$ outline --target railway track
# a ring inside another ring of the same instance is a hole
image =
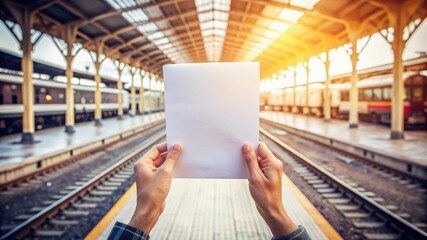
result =
[[[87,217],[95,210],[98,203],[105,205],[108,201],[108,197],[112,195],[121,185],[127,182],[133,182],[133,164],[138,159],[151,147],[158,142],[165,138],[165,131],[161,130],[145,140],[139,148],[120,159],[106,169],[96,169],[92,172],[93,177],[76,182],[74,186],[70,186],[72,190],[64,196],[58,199],[48,206],[42,209],[28,219],[17,226],[2,236],[0,239],[33,238],[33,237],[42,238],[58,238],[62,237],[67,227],[71,226],[75,229],[79,229],[79,224],[83,224],[76,217]]]
[[[290,156],[284,160],[286,164],[292,166],[294,170],[331,204],[333,204],[338,211],[347,219],[349,219],[357,230],[354,234],[361,234],[360,238],[367,239],[427,239],[427,233],[418,228],[403,218],[386,208],[364,193],[330,172],[315,162],[309,159],[264,129],[260,128],[260,133],[278,145],[282,149]]]

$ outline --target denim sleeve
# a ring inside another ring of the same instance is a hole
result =
[[[298,229],[297,229],[291,233],[289,235],[276,238],[272,238],[272,240],[311,240],[311,239],[306,230],[303,226],[299,226]]]
[[[108,240],[149,240],[150,236],[144,232],[138,229],[122,223],[120,222],[116,222],[113,228],[108,237]]]

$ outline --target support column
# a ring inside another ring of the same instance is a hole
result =
[[[135,76],[137,69],[134,67],[130,67],[129,72],[130,70],[131,78],[131,109],[129,115],[133,117],[136,113],[136,100],[135,102],[136,94],[136,90],[134,80],[135,82]]]
[[[121,79],[124,66],[124,63],[122,68],[120,67],[116,70],[118,70],[118,79],[117,83],[118,95],[118,120],[122,120],[123,118],[123,93],[122,95],[123,88],[123,84]]]
[[[141,78],[141,82],[139,90],[140,99],[139,100],[139,107],[138,111],[141,116],[143,114],[145,110],[144,95],[144,85],[143,87],[144,77],[149,73],[145,72],[144,75],[142,69],[140,73]]]
[[[402,56],[404,48],[406,43],[403,39],[403,30],[406,24],[402,21],[408,21],[408,19],[403,19],[403,15],[402,10],[398,7],[394,14],[389,17],[395,18],[391,21],[394,22],[393,26],[394,32],[393,41],[391,45],[393,51],[394,59],[393,72],[392,95],[391,99],[392,103],[391,110],[391,130],[390,139],[404,139],[404,103],[405,89],[403,75],[403,69]]]
[[[148,101],[149,111],[152,112],[153,112],[154,108],[153,110],[153,86],[152,81],[153,83],[152,79],[154,78],[154,75],[151,75],[151,79],[150,77],[148,92],[149,92],[148,97]]]
[[[34,89],[32,81],[33,67],[33,63],[31,57],[31,53],[33,46],[31,39],[31,30],[33,22],[33,17],[28,9],[24,9],[23,22],[20,26],[22,30],[22,38],[21,42],[22,58],[21,63],[23,75],[22,92],[22,97],[23,111],[22,118],[23,130],[21,138],[21,143],[33,143],[34,141],[35,124],[34,113],[33,104],[34,106]]]
[[[292,113],[297,113],[296,96],[297,92],[296,94],[296,80],[297,76],[296,65],[294,68],[294,79],[293,94],[293,102]]]
[[[309,99],[309,93],[310,95],[309,86],[309,74],[310,70],[309,63],[309,59],[308,61],[304,63],[304,67],[306,71],[306,85],[305,83],[306,89],[305,101],[304,114],[306,115],[310,114]]]
[[[358,56],[357,49],[357,38],[353,38],[351,41],[352,49],[351,58],[352,70],[350,82],[351,83],[350,94],[350,100],[349,121],[349,127],[352,128],[358,128],[358,88],[357,84],[358,80],[357,71]]]
[[[102,117],[101,102],[101,98],[100,85],[101,81],[100,72],[100,67],[103,61],[101,60],[101,56],[103,48],[104,42],[99,40],[98,39],[95,43],[96,50],[95,51],[96,56],[95,57],[95,72],[96,70],[95,77],[95,91],[94,95],[95,105],[95,111],[94,115],[95,119],[95,126],[102,126],[102,122],[101,121]]]
[[[75,133],[74,127],[75,123],[74,100],[74,93],[72,83],[73,74],[72,67],[72,62],[74,58],[73,52],[72,52],[75,39],[77,31],[77,27],[67,25],[64,30],[65,40],[67,47],[67,54],[65,57],[67,65],[66,68],[67,85],[66,88],[66,115],[65,132],[70,133]]]
[[[325,121],[329,121],[331,118],[331,112],[330,93],[330,83],[331,83],[329,71],[330,65],[329,54],[329,50],[325,51],[326,55],[324,63],[326,75],[325,87],[324,94],[324,104],[323,109],[324,119]]]

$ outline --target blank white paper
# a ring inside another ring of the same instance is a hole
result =
[[[169,149],[176,143],[183,145],[183,153],[174,168],[173,176],[180,178],[223,178],[232,179],[247,178],[248,174],[246,165],[241,152],[242,145],[249,142],[256,150],[259,139],[259,63],[252,62],[250,63],[202,63],[165,65],[163,69],[165,85],[165,101],[167,144]]]

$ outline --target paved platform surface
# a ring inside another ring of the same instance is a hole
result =
[[[33,144],[13,144],[21,139],[21,134],[18,134],[0,137],[0,166],[5,166],[23,161],[26,158],[33,156],[38,156],[63,149],[75,145],[91,142],[95,138],[113,135],[135,128],[160,119],[164,119],[164,113],[152,113],[152,114],[137,116],[134,117],[126,116],[120,121],[115,118],[102,119],[102,126],[94,126],[94,122],[88,122],[80,123],[75,125],[75,133],[71,134],[64,133],[64,127],[58,127],[37,131],[35,134],[35,139],[41,141]]]
[[[257,239],[271,239],[272,235],[267,226],[258,213],[249,192],[247,180],[197,180],[173,179],[171,191],[167,199],[166,207],[158,222],[151,232],[151,239]],[[302,225],[306,228],[312,239],[340,239],[340,236],[288,178],[284,174],[283,195],[284,205],[289,215],[297,225]],[[118,212],[115,205],[110,211],[118,213],[112,215],[107,214],[85,239],[106,239],[117,220],[128,224],[136,205],[136,197],[135,188],[130,187],[131,192],[128,200],[120,205]],[[311,209],[307,210],[309,204]]]
[[[427,131],[405,131],[405,139],[395,140],[390,140],[390,128],[381,125],[359,122],[359,127],[355,129],[350,129],[348,121],[340,120],[331,120],[327,122],[320,118],[298,114],[279,112],[264,111],[260,113],[260,117],[265,119],[298,129],[303,130],[323,136],[345,142],[350,144],[364,147],[375,150],[379,152],[398,157],[398,158],[420,164],[427,167]]]

